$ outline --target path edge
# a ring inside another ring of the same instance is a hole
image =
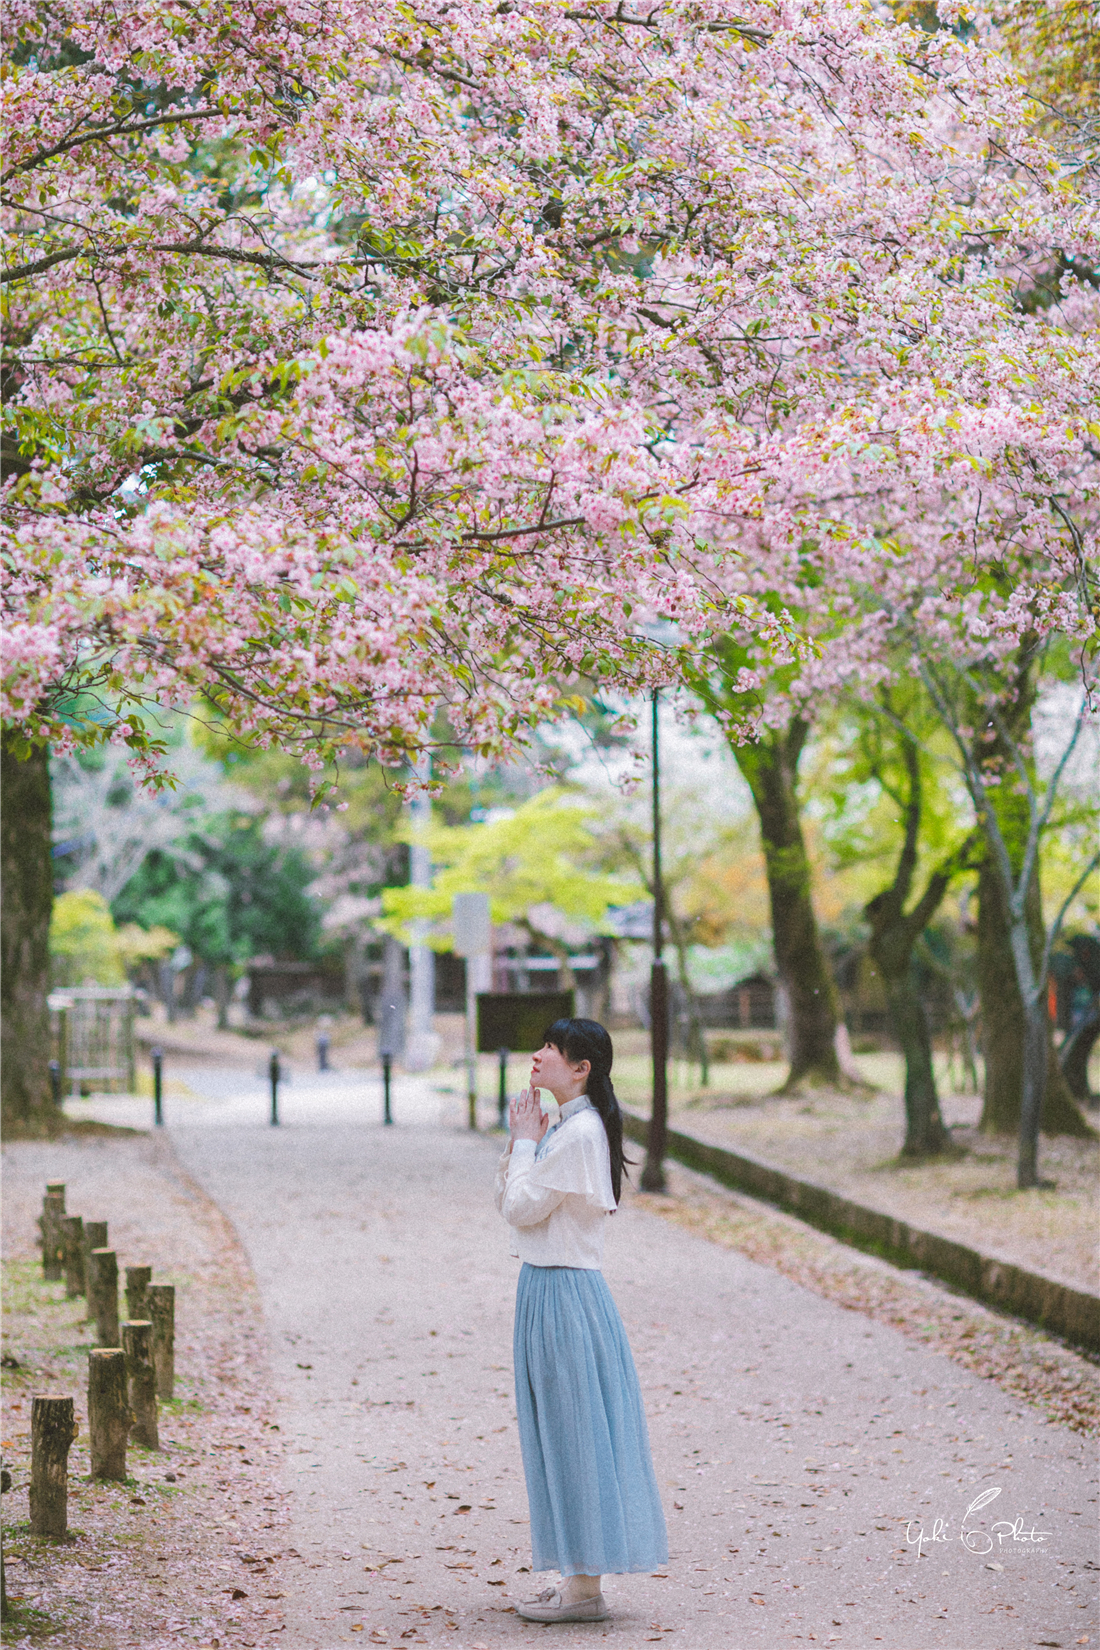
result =
[[[933,1232],[927,1231],[843,1196],[822,1185],[798,1177],[759,1158],[702,1141],[691,1135],[670,1128],[667,1132],[667,1154],[689,1168],[782,1209],[854,1247],[870,1252],[900,1267],[924,1271],[980,1301],[1022,1319],[1085,1350],[1100,1352],[1100,1297]],[[649,1120],[623,1108],[624,1133],[636,1144],[647,1144]]]

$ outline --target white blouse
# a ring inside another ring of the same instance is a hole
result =
[[[538,1143],[520,1138],[501,1158],[496,1174],[496,1206],[512,1229],[512,1254],[530,1265],[601,1269],[606,1215],[615,1209],[607,1141],[603,1121],[586,1095],[564,1104],[558,1121]]]

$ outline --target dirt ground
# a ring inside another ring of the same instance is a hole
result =
[[[245,1646],[279,1643],[286,1514],[279,1472],[282,1450],[272,1406],[266,1341],[255,1283],[230,1225],[179,1166],[166,1140],[142,1136],[9,1144],[4,1151],[4,1463],[12,1471],[13,1487],[3,1498],[6,1577],[12,1614],[3,1631],[4,1644],[79,1650],[159,1650],[168,1645]],[[159,1452],[131,1445],[125,1484],[89,1480],[86,1353],[93,1341],[82,1298],[66,1301],[63,1283],[45,1283],[35,1245],[35,1219],[47,1178],[67,1181],[67,1212],[106,1221],[120,1264],[152,1264],[155,1280],[176,1284],[176,1398],[161,1408]],[[80,1432],[69,1456],[69,1539],[59,1544],[30,1534],[28,1501],[31,1395],[44,1392],[74,1396]]]
[[[1016,1141],[978,1133],[979,1097],[948,1093],[941,1105],[959,1158],[909,1165],[897,1159],[904,1121],[898,1096],[881,1090],[865,1098],[828,1092],[792,1099],[717,1094],[674,1109],[674,1125],[706,1141],[744,1151],[834,1189],[855,1200],[1086,1290],[1098,1287],[1097,1232],[1100,1227],[1100,1142],[1044,1136],[1041,1143],[1041,1173],[1050,1186],[1021,1193],[1015,1187]]]

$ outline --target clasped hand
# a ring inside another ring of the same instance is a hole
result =
[[[528,1139],[539,1142],[548,1128],[548,1117],[542,1110],[537,1091],[525,1088],[509,1105],[509,1124],[513,1144],[517,1139]]]

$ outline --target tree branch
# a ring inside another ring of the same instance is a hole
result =
[[[224,114],[223,110],[216,107],[155,117],[129,126],[124,122],[101,126],[63,141],[48,149],[40,150],[33,156],[10,167],[0,175],[0,183],[4,183],[11,177],[34,168],[59,155],[104,137],[133,135],[168,124],[208,118]]]

